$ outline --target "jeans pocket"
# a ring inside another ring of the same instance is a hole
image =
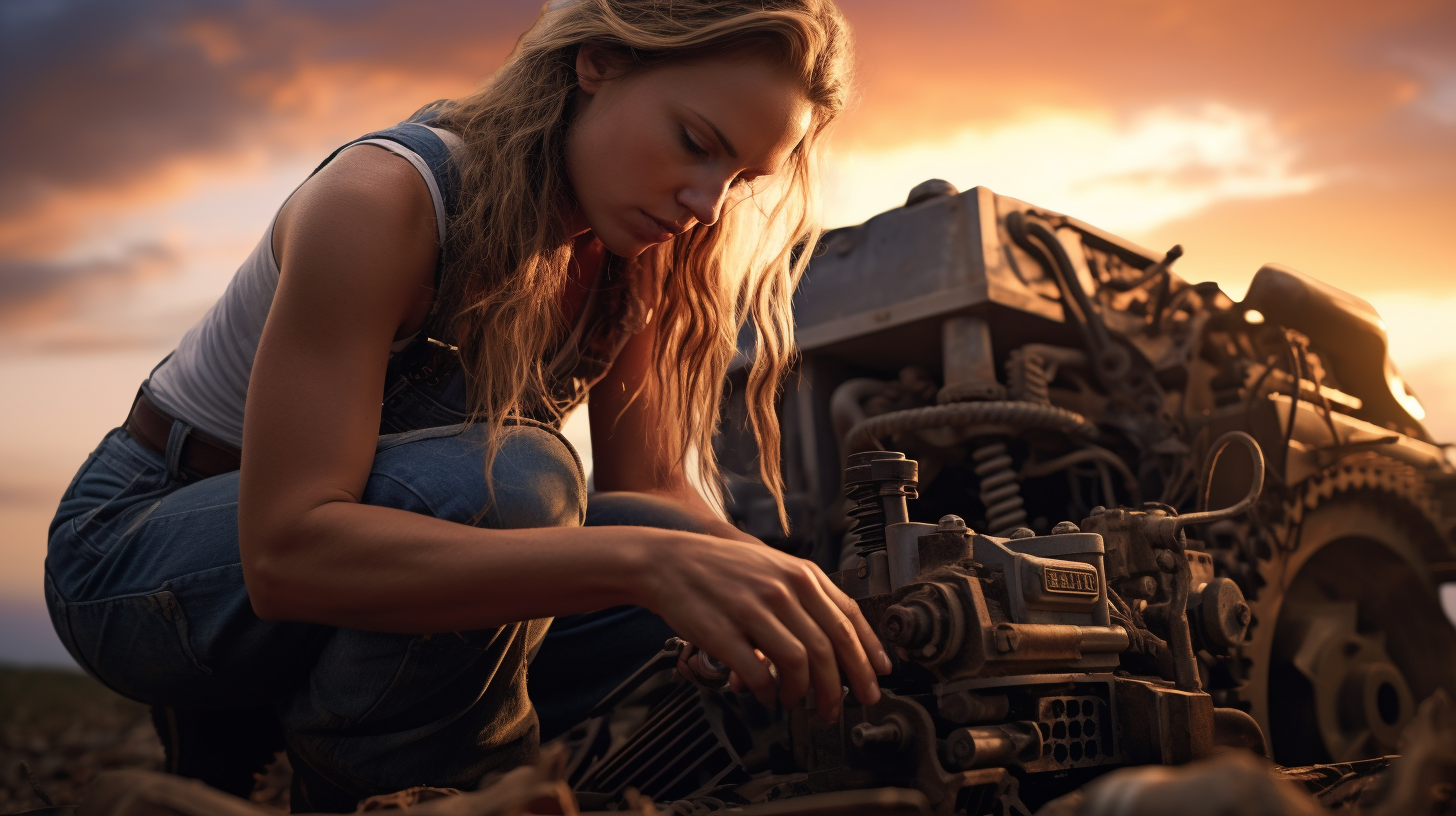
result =
[[[67,646],[83,667],[109,687],[126,697],[151,704],[168,704],[194,696],[196,681],[211,674],[211,669],[198,660],[190,643],[187,618],[175,594],[164,584],[160,590],[76,603],[61,602],[52,615],[64,621],[67,631]]]
[[[134,517],[170,490],[166,471],[148,466],[133,466],[110,456],[99,455],[93,457],[77,476],[58,514],[70,517],[71,531],[79,542],[99,554],[104,554],[124,531],[133,528]]]

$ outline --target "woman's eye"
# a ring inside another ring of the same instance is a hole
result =
[[[708,156],[708,151],[700,146],[691,136],[685,127],[680,127],[680,135],[684,148],[690,153],[696,156]]]

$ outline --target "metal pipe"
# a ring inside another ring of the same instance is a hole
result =
[[[843,441],[850,430],[867,417],[861,404],[865,399],[884,390],[889,385],[888,381],[869,378],[853,378],[842,383],[833,391],[830,401],[831,423],[838,440]]]
[[[1186,538],[1181,529],[1178,533],[1178,548],[1172,551],[1176,559],[1170,603],[1169,644],[1174,660],[1175,685],[1178,689],[1184,691],[1201,691],[1201,680],[1196,657],[1193,652],[1187,610],[1187,603],[1191,587],[1191,568],[1185,555]]]
[[[945,741],[944,751],[949,764],[962,770],[1009,765],[1019,761],[1030,760],[1040,756],[1043,742],[1039,728],[1034,722],[1024,721],[992,726],[973,726],[954,729]]]
[[[1076,464],[1087,461],[1100,461],[1112,466],[1122,478],[1134,507],[1141,506],[1140,488],[1137,478],[1122,458],[1111,451],[1101,447],[1090,444],[1081,449],[1045,462],[1029,463],[1021,470],[1021,478],[1033,478],[1051,474]]]
[[[947,318],[942,324],[942,348],[944,385],[938,395],[938,402],[943,403],[973,399],[1001,399],[1005,397],[1005,389],[996,378],[990,326],[983,318],[968,316]]]
[[[912,522],[886,524],[885,531],[888,557],[889,587],[893,590],[914,582],[918,579],[920,570],[919,553],[919,537],[936,532],[938,528],[932,524]]]
[[[1253,475],[1248,493],[1243,499],[1231,506],[1215,511],[1196,512],[1173,517],[1179,530],[1190,525],[1208,523],[1236,516],[1248,510],[1258,498],[1262,490],[1265,474],[1265,461],[1257,441],[1248,434],[1241,431],[1230,431],[1219,437],[1211,448],[1202,481],[1204,485],[1203,504],[1206,508],[1211,488],[1212,476],[1219,457],[1227,446],[1235,442],[1242,443],[1248,450],[1253,464]]]

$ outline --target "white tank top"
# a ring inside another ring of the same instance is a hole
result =
[[[183,337],[174,352],[151,374],[148,390],[158,407],[203,432],[241,448],[244,412],[249,380],[260,338],[281,275],[271,247],[276,212],[258,244],[243,262],[219,300]],[[433,203],[439,241],[443,245],[446,221],[444,200],[435,179],[423,158],[398,142],[385,139],[367,139],[350,146],[376,145],[404,157],[415,167],[428,186]],[[453,153],[461,144],[456,134],[430,127]],[[410,340],[396,341],[391,350],[401,350]]]

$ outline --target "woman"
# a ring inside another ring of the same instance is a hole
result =
[[[533,754],[539,734],[525,684],[526,668],[552,617],[610,611],[569,623],[563,641],[605,640],[639,660],[662,642],[643,607],[684,638],[717,656],[765,703],[797,704],[811,689],[822,716],[837,711],[842,670],[858,698],[872,702],[889,661],[855,606],[813,565],[767,548],[722,520],[717,493],[692,486],[718,484],[710,443],[721,385],[741,323],[751,318],[760,337],[748,387],[764,482],[780,497],[773,396],[792,346],[788,299],[806,259],[790,249],[813,237],[811,161],[825,129],[843,106],[849,45],[846,25],[828,0],[709,1],[581,0],[550,4],[488,87],[341,148],[289,198],[223,298],[144,384],[125,426],[111,433],[80,470],[52,525],[45,586],[55,626],[78,662],[121,693],[154,705],[173,767],[188,772],[190,734],[227,728],[235,754],[262,748],[277,713],[295,769],[296,808],[351,810],[357,798],[417,784],[466,787]],[[556,428],[588,392],[597,491],[588,502],[579,460]],[[558,685],[601,686],[568,645],[532,669]],[[242,782],[195,759],[190,772],[237,788]]]

